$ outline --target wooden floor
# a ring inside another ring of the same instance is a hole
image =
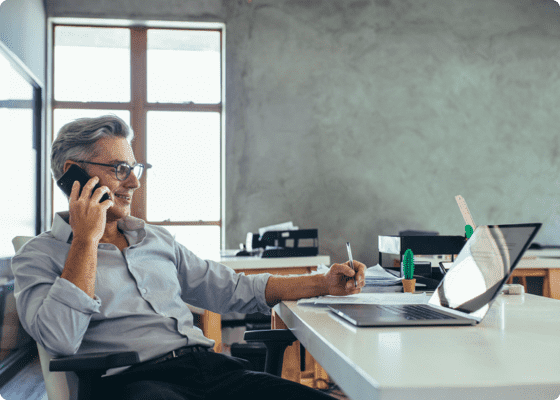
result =
[[[4,400],[47,400],[47,396],[40,365],[39,359],[36,358],[20,371],[8,382],[4,386],[0,388],[0,394]]]

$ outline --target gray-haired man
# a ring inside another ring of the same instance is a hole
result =
[[[193,317],[185,302],[217,313],[240,312],[244,313],[267,312],[280,301],[327,294],[342,295],[358,293],[364,285],[364,264],[354,261],[356,272],[346,264],[334,264],[326,275],[316,275],[281,277],[265,274],[246,276],[215,262],[200,259],[173,238],[165,228],[148,224],[130,215],[131,200],[144,167],[137,163],[130,145],[132,134],[124,122],[115,116],[77,120],[64,126],[53,144],[51,157],[53,174],[56,180],[73,164],[83,167],[92,177],[79,195],[79,183],[74,184],[69,200],[69,212],[57,213],[51,229],[28,242],[13,258],[12,267],[15,277],[15,296],[21,321],[27,332],[53,356],[109,351],[136,350],[142,363],[125,370],[110,371],[96,395],[124,399],[208,399],[236,395],[257,399],[325,398],[324,393],[266,374],[249,371],[242,360],[212,352],[213,341],[203,336],[201,331],[193,325]],[[109,194],[109,199],[99,203],[105,193]],[[353,277],[359,283],[357,287],[347,277]],[[102,186],[92,193],[96,182]]]

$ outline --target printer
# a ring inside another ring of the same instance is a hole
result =
[[[269,230],[261,234],[249,232],[247,235],[246,246],[247,251],[253,254],[261,253],[262,258],[292,257],[313,256],[318,256],[318,229],[301,229],[293,230],[290,229],[286,230]]]

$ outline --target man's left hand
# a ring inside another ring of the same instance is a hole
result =
[[[350,260],[343,264],[333,264],[326,276],[327,287],[329,295],[334,295],[341,296],[360,293],[362,288],[365,284],[365,274],[366,266],[361,262],[354,260],[353,263],[354,268],[350,267]]]

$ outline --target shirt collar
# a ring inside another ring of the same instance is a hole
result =
[[[72,239],[72,230],[69,221],[69,211],[57,212],[55,215],[51,231],[55,238],[66,243],[71,243]],[[144,231],[145,226],[145,222],[137,217],[128,216],[123,219],[118,221],[117,225],[119,229],[125,232],[130,231]]]

